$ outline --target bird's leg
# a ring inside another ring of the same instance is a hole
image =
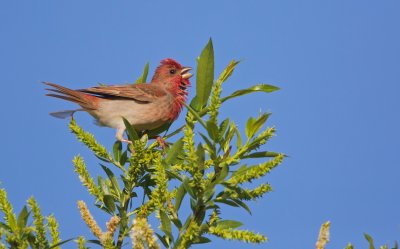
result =
[[[167,142],[160,136],[156,136],[155,138],[159,144],[162,149],[164,149],[168,147],[169,146]]]
[[[131,141],[124,138],[124,136],[125,128],[118,128],[117,131],[116,135],[116,139],[119,141],[129,143],[127,144],[132,144],[132,142]]]

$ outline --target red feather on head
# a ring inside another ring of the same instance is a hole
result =
[[[160,63],[161,65],[159,66],[164,65],[170,65],[176,67],[177,69],[181,69],[182,67],[182,65],[178,63],[178,62],[173,59],[169,58],[165,58],[167,59],[163,59]]]

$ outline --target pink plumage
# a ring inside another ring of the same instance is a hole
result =
[[[147,84],[138,84],[99,86],[84,89],[74,90],[53,83],[45,82],[45,84],[51,86],[49,96],[59,98],[76,103],[82,107],[82,109],[64,112],[54,113],[53,116],[62,117],[66,114],[82,110],[87,112],[95,118],[98,124],[117,129],[116,138],[121,141],[130,142],[122,137],[125,129],[122,117],[126,118],[133,127],[138,131],[150,130],[155,129],[168,122],[171,122],[177,118],[187,97],[187,88],[190,84],[189,78],[193,75],[188,72],[192,69],[184,66],[172,59],[168,58],[161,61],[155,72],[151,82]]]

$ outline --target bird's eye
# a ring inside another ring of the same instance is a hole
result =
[[[176,70],[174,69],[172,69],[168,72],[171,74],[175,74],[176,72]]]

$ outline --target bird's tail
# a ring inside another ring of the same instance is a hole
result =
[[[42,82],[45,84],[54,88],[49,88],[45,90],[47,90],[54,93],[49,93],[45,96],[49,96],[62,99],[76,103],[86,110],[93,110],[97,108],[98,100],[98,98],[92,95],[87,94],[82,92],[70,89],[53,83],[47,82]]]
[[[74,113],[78,111],[84,111],[84,109],[77,109],[75,110],[69,110],[54,112],[50,113],[51,116],[62,119],[69,118],[69,117],[73,118]]]

